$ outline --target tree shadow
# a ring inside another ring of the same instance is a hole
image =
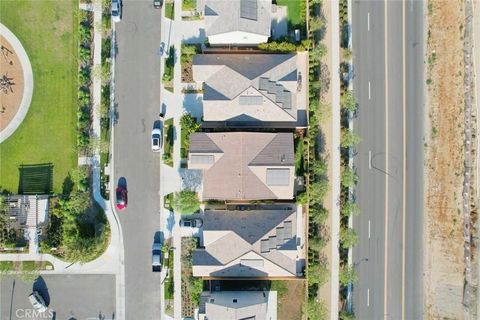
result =
[[[74,184],[70,174],[70,172],[67,177],[64,180],[62,187],[62,194],[65,195],[70,195],[73,189]]]
[[[46,163],[42,164],[20,165],[19,170],[19,181],[18,194],[49,194],[53,193],[53,163]]]
[[[50,304],[50,298],[47,285],[43,277],[41,275],[34,280],[32,291],[36,291],[41,295],[44,300],[46,304],[46,306],[49,306]]]

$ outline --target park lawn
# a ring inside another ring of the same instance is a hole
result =
[[[0,187],[12,193],[17,193],[19,180],[19,164],[30,164],[53,163],[53,192],[62,193],[62,185],[70,170],[76,166],[77,159],[76,146],[76,108],[77,84],[77,27],[78,1],[5,0],[0,2],[0,22],[7,26],[19,39],[31,61],[34,78],[34,90],[31,104],[27,115],[20,127],[5,141],[0,146]]]
[[[295,26],[304,24],[302,17],[301,11],[305,9],[302,5],[302,0],[277,0],[277,4],[281,6],[286,6],[288,7],[287,12],[288,19],[291,26]]]

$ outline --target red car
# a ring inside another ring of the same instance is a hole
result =
[[[126,188],[122,186],[118,186],[116,190],[116,206],[118,210],[122,210],[126,208],[127,204],[127,192]]]

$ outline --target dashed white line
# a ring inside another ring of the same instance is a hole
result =
[[[371,97],[371,83],[369,80],[368,85],[368,98],[370,101]]]
[[[370,297],[370,292],[368,287],[367,289],[367,307],[369,307]]]
[[[370,14],[368,11],[367,18],[367,26],[369,32],[370,30]]]
[[[369,150],[369,154],[368,158],[369,157],[368,159],[369,169],[372,169],[372,152],[373,151]]]
[[[368,224],[368,239],[370,239],[371,235],[371,222],[369,219]]]

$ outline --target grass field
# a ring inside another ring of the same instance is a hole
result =
[[[62,192],[62,185],[70,170],[76,165],[77,155],[75,150],[76,138],[75,130],[76,122],[77,48],[77,24],[78,1],[41,1],[5,0],[0,2],[0,22],[7,26],[17,37],[24,47],[31,61],[34,78],[34,90],[31,106],[24,121],[11,137],[0,145],[0,187],[14,193],[18,191],[19,173],[19,165],[27,164],[53,163],[53,191],[57,193]]]
[[[300,25],[304,23],[304,21],[302,21],[302,16],[301,12],[304,8],[304,6],[302,10],[302,1],[300,0],[277,0],[277,4],[281,6],[286,6],[288,7],[287,12],[289,23],[292,26]]]

